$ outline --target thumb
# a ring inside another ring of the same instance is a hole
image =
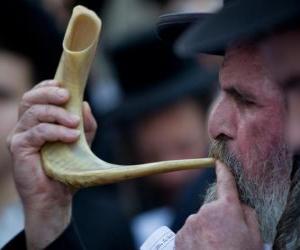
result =
[[[233,176],[228,167],[223,163],[217,160],[216,165],[217,185],[217,191],[218,199],[225,199],[229,197],[230,197],[230,201],[231,199],[233,203],[239,204],[239,197],[234,177]]]
[[[257,238],[257,239],[261,239],[260,232],[260,228],[256,212],[253,208],[250,208],[250,207],[243,204],[242,207],[245,220],[246,223],[251,232],[251,234]]]

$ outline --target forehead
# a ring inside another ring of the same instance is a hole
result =
[[[254,94],[262,96],[263,95],[270,96],[274,91],[277,92],[276,86],[272,80],[272,76],[263,59],[262,54],[258,48],[258,47],[252,44],[240,44],[232,47],[227,50],[225,56],[223,65],[220,72],[220,80],[221,88],[225,90],[230,88],[234,88],[238,90],[250,92]]]

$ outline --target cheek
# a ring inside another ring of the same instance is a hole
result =
[[[283,142],[284,134],[284,110],[280,111],[276,108],[272,107],[258,112],[254,112],[241,118],[237,136],[237,150],[239,156],[240,154],[240,159],[245,167],[258,166],[261,162],[266,160],[278,145]]]

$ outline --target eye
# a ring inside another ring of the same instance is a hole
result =
[[[253,101],[242,96],[241,96],[237,98],[239,100],[237,100],[240,104],[249,106],[254,105],[255,105],[255,101],[254,103]]]
[[[234,101],[240,105],[245,106],[251,106],[256,104],[254,100],[250,98],[235,90],[236,89],[231,89],[227,91],[226,91],[234,100]]]

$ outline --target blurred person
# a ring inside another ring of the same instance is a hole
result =
[[[33,87],[35,81],[39,81],[46,78],[53,77],[62,51],[62,38],[52,19],[39,7],[26,0],[16,0],[14,1],[5,1],[2,6],[6,11],[0,16],[1,44],[1,63],[0,67],[1,75],[0,83],[1,89],[1,113],[12,111],[3,121],[1,128],[1,162],[1,170],[5,165],[5,172],[1,171],[1,177],[4,173],[8,176],[0,180],[3,192],[0,192],[4,202],[0,201],[1,206],[0,217],[0,231],[1,247],[21,230],[24,228],[23,215],[23,209],[21,204],[13,194],[12,169],[11,159],[8,159],[8,152],[5,146],[5,139],[18,118],[18,105],[24,92]],[[73,218],[78,226],[82,241],[90,249],[114,249],[132,249],[133,245],[127,221],[120,208],[118,199],[116,194],[102,187],[98,188],[90,188],[77,193],[74,198],[73,209]],[[17,14],[18,18],[11,18],[11,13]],[[13,246],[14,249],[19,249],[19,246]],[[10,20],[9,25],[6,20]],[[16,225],[12,229],[14,222]],[[35,74],[33,79],[33,70]],[[49,91],[53,91],[52,87]],[[11,200],[12,204],[8,204]],[[115,240],[118,237],[119,241]]]
[[[217,77],[215,71],[206,71],[201,69],[194,60],[181,60],[173,52],[171,48],[163,44],[152,31],[143,33],[122,43],[112,51],[112,57],[121,86],[124,92],[124,100],[114,112],[115,119],[125,134],[125,148],[131,147],[131,154],[130,164],[146,163],[150,162],[204,157],[208,155],[208,137],[206,131],[206,116],[214,91],[214,87]],[[211,170],[189,170],[151,176],[136,181],[139,204],[138,215],[133,217],[132,226],[138,247],[142,244],[149,234],[161,226],[166,225],[171,226],[178,213],[174,208],[177,201],[186,187],[197,180],[207,185],[213,181]],[[191,199],[190,203],[197,203],[198,208],[201,204],[201,196],[206,188],[202,187]]]
[[[24,92],[25,92],[30,88],[34,78],[33,65],[29,59],[17,52],[8,50],[2,46],[0,40],[0,116],[4,118],[1,123],[0,134],[0,199],[0,248],[4,246],[11,238],[23,229],[24,225],[24,220],[21,202],[20,200],[14,184],[12,172],[12,164],[10,156],[6,146],[6,139],[11,129],[16,123],[18,119],[17,115],[18,111],[18,105]]]
[[[13,2],[6,1],[1,5],[5,10],[0,17],[0,28],[1,32],[0,45],[0,114],[3,118],[1,123],[0,134],[0,209],[0,248],[2,248],[7,242],[24,228],[24,218],[22,205],[13,180],[12,164],[10,156],[6,146],[6,138],[11,130],[11,128],[15,126],[18,119],[18,105],[24,93],[33,87],[33,82],[46,77],[47,73],[52,73],[51,68],[51,60],[56,57],[50,53],[55,51],[50,48],[45,52],[43,46],[43,41],[50,39],[55,44],[58,40],[56,35],[53,36],[53,27],[42,14],[28,2],[18,0]],[[38,24],[45,24],[42,30],[37,27],[33,32],[33,24],[38,20]],[[10,15],[13,11],[20,19],[11,19]],[[48,58],[47,64],[43,63],[42,55]],[[40,32],[45,29],[48,32]],[[6,20],[10,20],[9,25]]]

